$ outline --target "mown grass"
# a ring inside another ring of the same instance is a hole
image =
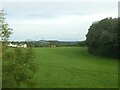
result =
[[[37,72],[35,75],[35,80],[37,81],[38,85],[37,87],[40,88],[114,88],[118,87],[118,64],[117,60],[116,60],[105,58],[100,57],[92,55],[87,52],[87,48],[75,47],[61,47],[57,48],[35,48],[37,65],[38,65]]]

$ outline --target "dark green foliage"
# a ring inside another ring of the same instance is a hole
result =
[[[78,43],[78,46],[83,47],[87,46],[86,45],[86,41],[82,41]]]
[[[89,52],[93,54],[107,57],[113,57],[111,58],[116,57],[117,59],[118,53],[118,31],[119,33],[118,28],[118,20],[117,18],[113,19],[111,18],[107,18],[105,19],[104,19],[100,21],[94,23],[90,26],[87,36],[86,34],[87,39],[86,39],[88,47]]]
[[[17,88],[17,84],[15,79],[13,75],[14,74],[8,73],[7,72],[3,74],[2,77],[2,87],[5,88],[9,87],[13,88]]]
[[[118,34],[118,57],[120,60],[120,16],[118,19],[118,30],[117,28],[118,32],[117,30]]]

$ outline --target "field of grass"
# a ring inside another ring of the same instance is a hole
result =
[[[37,72],[35,75],[35,80],[36,80],[38,84],[38,88],[113,88],[118,87],[118,64],[117,60],[109,59],[91,55],[87,52],[87,48],[73,47],[61,47],[59,48],[35,48],[35,51],[37,55],[36,60],[38,65]]]

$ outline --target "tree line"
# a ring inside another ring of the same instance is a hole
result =
[[[34,41],[31,40],[27,41],[12,41],[8,43],[16,44],[20,45],[18,44],[27,44],[28,47],[53,47],[51,46],[60,47],[80,47],[78,46],[82,47],[86,46],[86,42],[84,41],[60,41],[48,40],[44,40]]]

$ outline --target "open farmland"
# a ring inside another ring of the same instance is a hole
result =
[[[106,58],[104,58],[97,56],[92,55],[87,52],[87,48],[75,47],[60,47],[58,48],[35,48],[37,65],[38,66],[37,71],[35,75],[35,80],[36,80],[38,84],[38,88],[113,88],[118,87],[118,64],[117,60]]]

